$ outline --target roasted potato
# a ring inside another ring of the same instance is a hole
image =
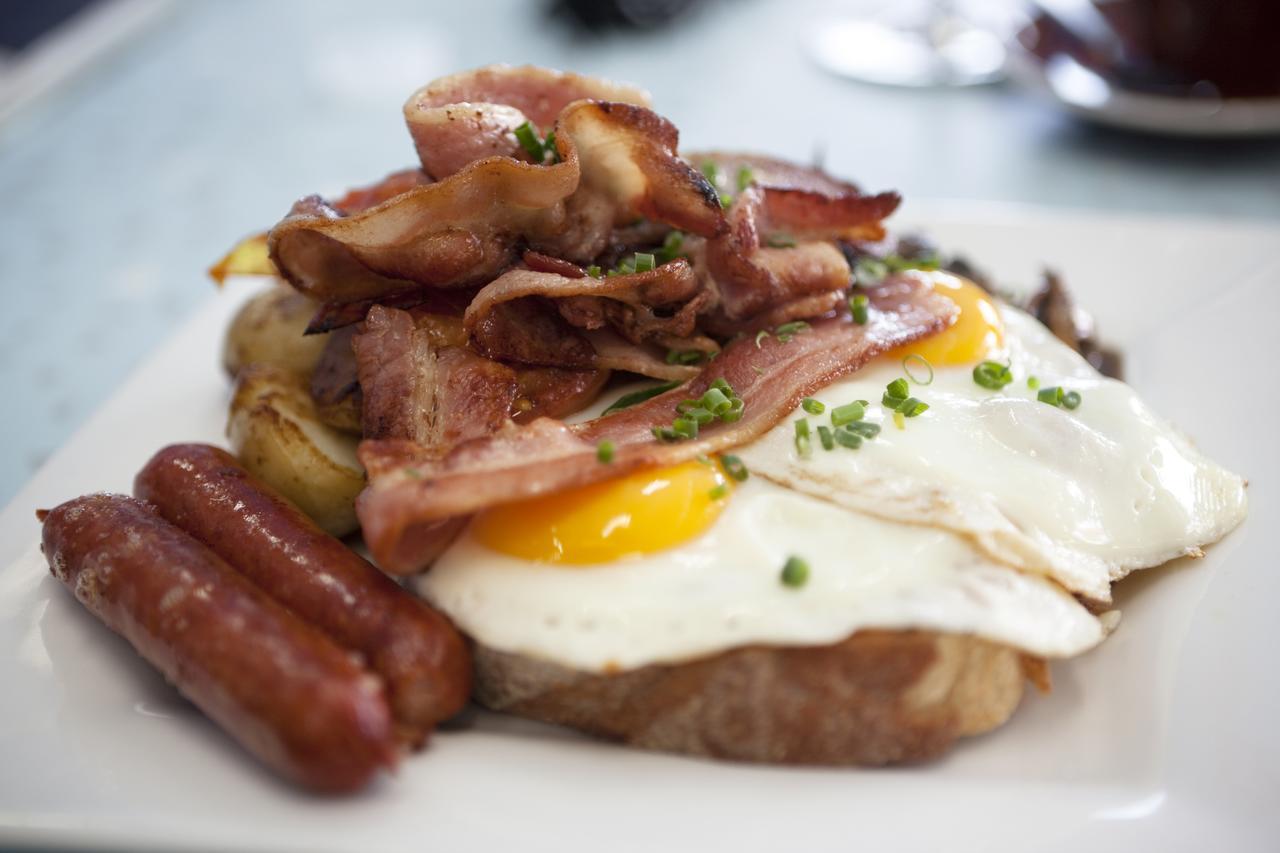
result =
[[[275,283],[248,301],[238,312],[228,328],[223,349],[223,366],[233,379],[240,369],[250,364],[265,364],[275,366],[297,376],[310,377],[324,349],[328,335],[304,335],[304,330],[320,306],[284,283]]]
[[[230,408],[227,432],[233,451],[251,472],[295,503],[321,527],[335,536],[347,535],[359,528],[353,503],[365,484],[364,472],[355,455],[357,439],[320,422],[305,380],[273,365],[251,364],[240,370]]]

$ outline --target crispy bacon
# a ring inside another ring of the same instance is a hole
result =
[[[533,298],[554,300],[559,303],[561,316],[576,327],[591,330],[601,328],[607,323],[633,343],[644,343],[660,336],[687,337],[694,333],[698,312],[707,302],[702,286],[688,261],[681,258],[648,271],[597,278],[589,276],[571,277],[555,273],[518,269],[507,272],[479,291],[467,309],[464,319],[468,332],[472,331],[500,306]]]
[[[475,161],[443,181],[414,187],[367,210],[348,216],[314,196],[303,200],[269,234],[270,258],[293,285],[324,303],[356,302],[419,287],[459,287],[491,280],[511,264],[521,239],[538,251],[576,262],[589,263],[608,243],[613,227],[639,217],[659,220],[680,229],[709,237],[724,230],[725,222],[714,192],[703,176],[674,154],[679,134],[670,123],[646,109],[630,104],[578,101],[565,108],[556,123],[557,164],[537,165],[501,156]]]
[[[806,190],[769,188],[753,185],[738,194],[729,212],[729,232],[706,242],[706,263],[719,288],[721,313],[730,320],[741,320],[803,298],[847,288],[851,271],[843,254],[830,239],[858,235],[867,238],[880,230],[880,221],[897,207],[900,199],[895,192],[866,197],[855,193],[832,197]],[[763,245],[770,234],[785,234],[794,244],[785,248]]]
[[[549,128],[568,103],[584,99],[623,102],[649,107],[649,97],[643,90],[602,80],[530,66],[516,67],[495,65],[438,79],[412,94],[404,106],[404,116],[425,171],[438,179],[452,175],[473,161],[492,156],[527,158],[513,132],[527,120],[540,129]]]
[[[747,338],[730,345],[695,378],[680,388],[617,413],[572,427],[550,419],[540,419],[521,427],[509,424],[488,438],[462,443],[444,456],[406,442],[362,441],[359,453],[371,480],[356,504],[367,542],[376,558],[391,571],[404,572],[425,568],[431,557],[414,554],[403,545],[419,528],[470,514],[490,506],[588,484],[646,465],[667,465],[752,441],[792,411],[805,395],[854,370],[878,353],[938,331],[955,320],[955,305],[912,278],[892,278],[871,292],[871,315],[866,325],[853,324],[847,313],[817,323],[785,344],[773,337],[759,345]],[[654,440],[651,427],[670,423],[680,400],[701,395],[716,378],[724,378],[745,401],[744,417],[734,424],[715,423],[704,428],[698,439],[668,444]],[[615,443],[613,461],[607,466],[596,459],[596,445],[605,439]]]
[[[363,396],[363,435],[369,439],[403,438],[438,452],[468,438],[487,435],[499,428],[508,418],[519,388],[514,371],[506,366],[476,355],[465,347],[433,345],[433,330],[419,327],[408,312],[376,306],[369,312],[364,329],[352,339]]]

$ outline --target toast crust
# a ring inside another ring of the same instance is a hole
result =
[[[1041,685],[1047,676],[1043,662],[1008,647],[970,636],[922,631],[863,630],[836,644],[804,647],[746,646],[690,662],[649,666],[615,674],[589,673],[475,644],[476,699],[491,709],[562,725],[640,748],[735,760],[785,764],[874,765],[927,760],[941,755],[959,738],[992,730],[1006,721],[1019,704],[1028,676]]]

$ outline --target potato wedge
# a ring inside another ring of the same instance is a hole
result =
[[[319,420],[305,380],[283,369],[270,365],[252,364],[240,369],[230,407],[227,433],[233,452],[251,472],[296,504],[322,528],[335,536],[344,536],[359,528],[353,503],[365,484],[364,472],[354,454],[358,439],[326,425]]]
[[[240,369],[249,364],[266,364],[275,366],[296,375],[309,378],[321,356],[328,338],[326,334],[304,335],[304,330],[318,309],[318,304],[282,282],[276,282],[248,301],[238,312],[227,329],[223,352],[223,367],[233,379]]]

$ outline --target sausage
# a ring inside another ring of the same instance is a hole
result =
[[[471,662],[467,646],[447,618],[407,591],[337,539],[320,529],[299,509],[245,470],[231,454],[207,444],[178,444],[160,450],[136,476],[134,494],[154,504],[161,515],[213,549],[270,596],[346,648],[363,654],[369,666],[384,679],[401,736],[411,743],[420,744],[436,723],[454,715],[466,704],[471,688]]]
[[[160,517],[144,503],[124,495],[93,494],[63,503],[44,516],[43,549],[53,574],[99,619],[126,639],[183,694],[259,760],[300,785],[322,792],[349,792],[366,785],[381,768],[393,769],[397,756],[394,726],[381,682],[323,634],[299,620],[201,544]]]

